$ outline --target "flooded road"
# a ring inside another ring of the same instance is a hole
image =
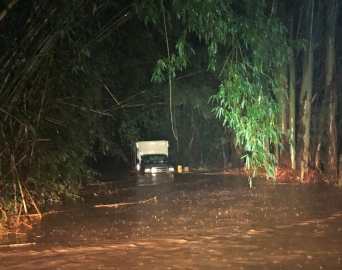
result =
[[[253,189],[248,188],[247,177],[212,174],[182,174],[173,178],[163,177],[153,178],[133,177],[125,179],[100,183],[91,186],[91,195],[86,196],[85,203],[56,213],[45,215],[39,225],[35,226],[27,241],[35,244],[31,246],[16,248],[4,247],[0,248],[0,269],[342,269],[342,191],[335,187],[302,185],[294,183],[280,183],[275,185],[271,182],[261,179],[255,181]]]

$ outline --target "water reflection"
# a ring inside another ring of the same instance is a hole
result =
[[[138,175],[137,186],[147,186],[164,184],[173,182],[174,180],[174,175],[172,174],[146,174],[144,175]]]
[[[341,250],[342,190],[331,187],[323,189],[315,186],[285,184],[279,185],[256,179],[254,189],[248,188],[247,178],[231,176],[188,174],[176,174],[174,179],[168,175],[138,175],[134,180],[126,179],[98,184],[94,186],[86,203],[75,208],[44,216],[41,225],[33,230],[32,240],[36,245],[16,253],[11,250],[0,250],[0,268],[13,269],[252,269],[319,269],[341,269]],[[95,208],[97,204],[112,205],[113,207]]]

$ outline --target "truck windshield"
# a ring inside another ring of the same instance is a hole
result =
[[[159,155],[144,155],[142,158],[142,162],[146,164],[158,164],[167,163],[168,161],[168,157],[165,155],[161,155],[161,154]]]

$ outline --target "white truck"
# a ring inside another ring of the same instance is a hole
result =
[[[170,161],[168,153],[168,149],[169,145],[168,141],[162,140],[156,141],[140,141],[136,143],[136,158],[137,160],[136,164],[136,168],[137,172],[145,174],[168,173],[174,173],[174,168]]]

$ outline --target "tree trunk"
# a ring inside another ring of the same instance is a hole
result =
[[[338,186],[341,187],[342,187],[342,155],[340,155],[339,158],[339,171]]]
[[[329,136],[328,145],[328,164],[326,171],[326,175],[330,182],[335,182],[337,179],[338,166],[337,155],[337,130],[336,123],[337,101],[337,92],[336,73],[335,50],[335,39],[336,21],[338,6],[338,0],[329,1],[327,14],[330,14],[327,17],[328,33],[326,49],[326,61],[325,88],[326,94],[328,98],[329,103],[328,110],[328,138]]]
[[[300,97],[300,113],[299,136],[299,142],[301,147],[300,164],[300,178],[303,182],[307,171],[310,160],[310,138],[311,116],[312,89],[313,67],[313,42],[312,38],[313,22],[313,9],[314,1],[312,1],[309,9],[308,10],[308,22],[310,19],[309,28],[309,46],[308,50],[304,52],[303,67],[303,80],[301,88]]]
[[[333,82],[329,87],[329,131],[328,129],[329,135],[328,134],[329,139],[328,142],[329,144],[328,149],[328,153],[329,157],[328,160],[328,164],[326,172],[327,178],[328,178],[330,182],[336,182],[338,168],[337,170],[337,133],[336,122],[337,100],[337,85]]]
[[[293,55],[290,63],[289,66],[288,80],[289,102],[289,118],[288,116],[289,122],[289,129],[288,139],[290,151],[291,163],[291,168],[296,171],[296,136],[295,138],[296,130],[296,103],[295,96],[296,98],[295,71],[295,60]],[[290,40],[292,40],[293,30],[293,15],[292,17],[290,27],[290,33],[291,37]]]
[[[317,115],[315,123],[316,125],[313,130],[316,130],[315,134],[315,138],[314,145],[316,146],[315,153],[315,168],[319,169],[323,169],[321,164],[323,164],[322,159],[324,155],[322,155],[322,145],[324,149],[324,143],[323,141],[324,135],[326,131],[326,123],[327,107],[326,105],[328,104],[327,97],[324,97],[322,104],[317,105],[320,106],[315,112],[316,116]]]
[[[279,81],[280,85],[280,89],[278,93],[277,94],[277,100],[280,107],[280,114],[278,120],[278,125],[280,128],[282,135],[281,142],[284,146],[284,142],[286,139],[287,135],[288,123],[287,118],[289,106],[288,108],[288,100],[286,92],[287,87],[288,83],[286,73],[287,75],[287,68],[286,66],[282,66],[278,71]],[[278,165],[286,162],[283,161],[289,161],[284,158],[287,155],[281,155],[285,152],[282,152],[281,154],[280,147],[279,145],[274,147],[274,154]],[[283,150],[288,151],[288,147]],[[270,147],[273,148],[272,144]]]
[[[223,164],[223,170],[225,173],[228,169],[227,166],[228,168],[227,164],[228,164],[225,148],[225,144],[222,140],[221,143],[222,148]]]

